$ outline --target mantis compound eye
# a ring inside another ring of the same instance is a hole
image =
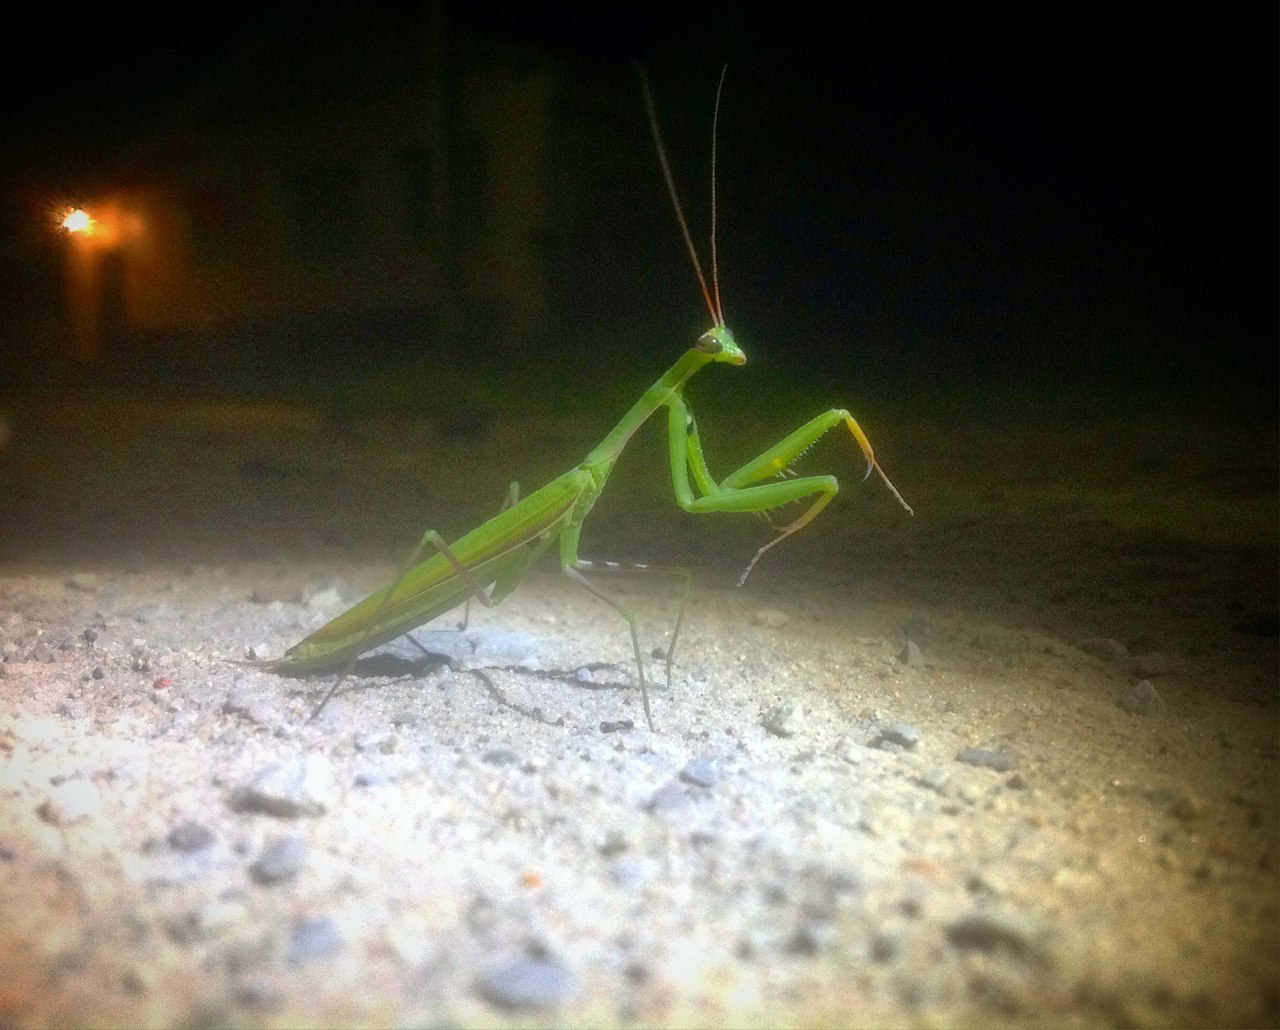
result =
[[[713,354],[720,353],[723,348],[722,343],[712,331],[708,331],[699,338],[696,343],[697,349],[704,353]]]

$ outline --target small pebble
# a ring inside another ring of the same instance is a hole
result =
[[[305,604],[313,610],[320,611],[340,608],[343,604],[343,597],[339,590],[333,586],[324,586],[313,591],[305,598]]]
[[[877,963],[887,963],[896,958],[902,948],[898,938],[891,933],[881,932],[875,935],[871,942],[870,953],[872,960]]]
[[[798,701],[791,699],[787,699],[774,706],[763,717],[762,724],[767,731],[781,737],[789,737],[794,735],[802,728],[804,721],[803,711]]]
[[[756,611],[753,616],[754,622],[758,625],[775,629],[785,627],[791,620],[791,616],[785,611],[769,608],[763,608]]]
[[[224,704],[224,711],[245,717],[249,721],[258,725],[269,725],[279,720],[280,714],[275,705],[255,691],[244,689],[232,692]]]
[[[1104,661],[1119,663],[1129,659],[1129,652],[1126,646],[1120,641],[1106,637],[1092,637],[1079,640],[1077,647],[1086,654]]]
[[[921,770],[914,778],[914,782],[944,797],[949,795],[950,778],[946,770],[936,766],[930,766]]]
[[[690,804],[690,798],[684,787],[673,779],[667,783],[653,794],[645,806],[646,810],[656,814],[667,813],[683,809]]]
[[[795,931],[788,943],[788,949],[796,955],[815,956],[835,939],[835,930],[830,920],[816,919],[806,919]]]
[[[1173,817],[1187,822],[1200,819],[1208,812],[1208,806],[1204,800],[1192,794],[1180,790],[1157,787],[1144,790],[1144,796],[1150,805]]]
[[[478,983],[478,988],[483,997],[495,1006],[505,1009],[548,1009],[561,1005],[578,993],[579,987],[576,979],[571,972],[553,960],[524,958],[493,966],[483,974]]]
[[[925,664],[923,652],[913,640],[907,639],[897,658],[900,664],[910,667],[920,667]]]
[[[281,817],[316,816],[325,813],[332,799],[334,785],[332,769],[328,761],[318,754],[307,753],[265,768],[237,792],[236,807],[245,811],[257,811]]]
[[[603,857],[613,857],[626,851],[632,846],[633,842],[627,831],[617,829],[610,829],[597,841],[597,849]]]
[[[918,729],[913,725],[901,722],[885,722],[880,724],[869,745],[884,750],[886,744],[909,750],[916,748],[920,738]]]
[[[1141,679],[1126,691],[1117,703],[1121,709],[1131,714],[1146,717],[1151,717],[1159,714],[1164,711],[1164,703],[1157,690],[1148,679]]]
[[[215,836],[211,830],[199,822],[192,820],[187,820],[172,828],[166,836],[166,840],[169,846],[175,850],[183,852],[193,852],[202,850],[213,844]]]
[[[263,980],[251,980],[240,985],[235,996],[238,1003],[244,1007],[256,1011],[274,1011],[283,1007],[285,1000],[284,992],[278,987]]]
[[[308,854],[308,847],[304,839],[296,835],[286,835],[275,840],[264,850],[250,867],[250,873],[256,881],[262,884],[276,883],[294,877],[306,861]]]
[[[1030,957],[1038,950],[1037,939],[1038,933],[1029,921],[1012,914],[986,910],[974,910],[959,917],[947,927],[946,934],[949,941],[959,949],[989,952],[1001,950],[1019,958]]]
[[[682,780],[693,785],[709,788],[714,786],[718,782],[719,774],[715,761],[707,757],[701,757],[692,760],[686,765],[679,775]]]
[[[291,965],[302,965],[341,951],[344,945],[342,934],[330,916],[320,916],[299,921],[292,929],[288,948],[285,955],[285,961]]]
[[[496,748],[488,751],[483,755],[481,761],[487,764],[498,766],[502,766],[514,764],[520,761],[520,756],[514,751],[504,748]]]
[[[172,919],[167,926],[168,935],[179,944],[190,945],[199,941],[211,940],[247,919],[248,913],[244,905],[233,899],[227,899],[200,906]]]
[[[615,859],[609,866],[609,877],[619,886],[627,890],[639,890],[655,879],[660,872],[655,860],[639,855],[624,854]]]
[[[1016,767],[1016,760],[1012,754],[1003,750],[979,748],[967,748],[957,753],[955,757],[958,762],[977,767],[990,769],[997,772],[1010,772]]]
[[[353,739],[353,745],[357,751],[370,751],[375,750],[387,754],[396,750],[398,738],[393,734],[385,730],[375,730],[358,733]]]
[[[244,922],[248,917],[248,911],[242,903],[234,899],[228,899],[213,902],[194,911],[189,917],[189,929],[193,939],[207,940],[215,937]]]
[[[53,825],[67,825],[91,818],[101,810],[102,798],[97,786],[90,781],[82,778],[73,778],[55,786],[38,809],[40,816]]]
[[[154,976],[150,971],[134,966],[127,969],[122,973],[120,982],[122,987],[127,993],[135,995],[145,995],[151,992],[155,987]]]

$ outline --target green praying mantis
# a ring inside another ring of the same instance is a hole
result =
[[[640,68],[645,105],[663,176],[713,324],[641,397],[581,463],[521,500],[515,483],[501,512],[451,543],[434,530],[425,531],[401,575],[292,646],[280,659],[263,664],[279,672],[298,675],[343,669],[312,714],[318,716],[363,653],[396,638],[472,599],[493,607],[513,591],[527,570],[556,542],[562,572],[618,612],[628,625],[644,713],[651,731],[654,727],[635,615],[588,580],[584,571],[616,571],[615,563],[600,565],[579,558],[578,547],[583,524],[631,437],[654,415],[666,407],[670,469],[676,501],[685,511],[698,514],[740,512],[764,514],[793,502],[809,500],[809,506],[756,552],[737,582],[742,585],[764,553],[809,524],[837,494],[840,485],[833,475],[788,476],[791,464],[831,429],[844,424],[867,461],[866,479],[874,469],[903,508],[913,513],[879,465],[866,435],[848,410],[833,409],[819,415],[717,482],[709,471],[695,420],[682,393],[687,382],[708,364],[742,365],[748,360],[723,319],[715,244],[715,138],[724,76],[722,71],[713,118],[711,232],[712,290],[708,284],[683,213],[662,141],[651,91]],[[630,566],[684,578],[679,610],[665,658],[667,687],[692,575],[688,567]]]

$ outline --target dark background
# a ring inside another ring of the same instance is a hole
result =
[[[705,253],[711,110],[720,67],[729,64],[719,128],[720,262],[726,317],[755,365],[803,387],[841,381],[838,402],[918,388],[972,390],[977,397],[1010,392],[1217,407],[1275,417],[1277,379],[1277,12],[1266,5],[1179,12],[1138,6],[910,5],[850,7],[838,22],[798,7],[749,14],[742,5],[613,5],[597,11],[480,4],[450,14],[484,37],[531,42],[562,59],[581,82],[598,86],[618,127],[615,152],[599,154],[604,191],[588,234],[566,243],[581,250],[580,272],[554,285],[557,323],[577,333],[550,333],[541,354],[554,363],[560,344],[587,389],[605,379],[634,394],[672,360],[707,321],[662,187],[630,61],[648,64],[669,149],[695,235]],[[84,14],[12,44],[4,85],[0,326],[6,392],[19,394],[49,383],[23,339],[26,325],[59,300],[55,243],[32,231],[32,211],[180,118],[268,51],[271,74],[235,87],[233,103],[272,104],[290,90],[306,91],[317,51],[346,56],[357,78],[421,11],[412,5],[369,5],[369,32],[354,35],[322,7],[274,5],[253,13]],[[274,389],[325,375],[326,350],[318,344],[295,380],[276,376]],[[648,353],[608,346],[632,332],[658,333]]]

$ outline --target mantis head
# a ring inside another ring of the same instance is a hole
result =
[[[746,364],[746,356],[737,344],[730,330],[724,324],[716,324],[696,341],[695,348],[700,352],[710,356],[711,360],[737,365]]]

